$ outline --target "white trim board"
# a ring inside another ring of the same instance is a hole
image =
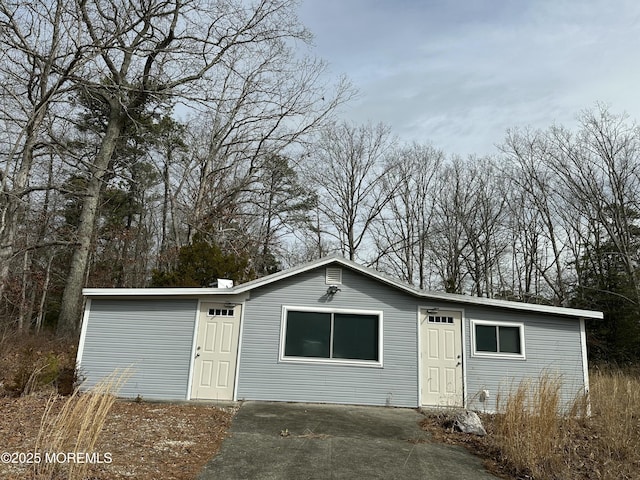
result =
[[[130,289],[122,288],[109,289],[93,288],[83,290],[83,295],[90,298],[106,296],[113,297],[184,296],[201,298],[209,296],[213,297],[222,295],[233,296],[242,293],[247,293],[256,288],[318,268],[328,265],[336,264],[367,276],[418,298],[429,300],[443,301],[462,305],[466,304],[542,313],[573,318],[603,319],[603,312],[503,300],[457,294],[420,290],[394,279],[390,278],[375,270],[337,256],[329,256],[306,264],[269,275],[256,280],[228,288],[134,288]]]
[[[76,358],[76,370],[80,371],[82,357],[84,352],[84,348],[85,344],[88,325],[89,316],[91,307],[91,297],[86,302],[82,321],[81,330]]]

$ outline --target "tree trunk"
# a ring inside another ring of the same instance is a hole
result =
[[[77,243],[71,261],[69,273],[66,281],[57,328],[57,336],[72,336],[77,333],[82,309],[82,291],[85,281],[85,273],[87,268],[92,238],[94,233],[100,194],[103,186],[103,179],[110,162],[124,124],[124,117],[115,99],[110,102],[111,112],[106,131],[94,163],[82,207],[77,234]]]
[[[41,330],[42,324],[45,317],[45,310],[46,302],[51,275],[51,269],[54,257],[51,255],[47,264],[44,282],[43,284],[42,293],[39,304],[38,312],[36,318],[35,329],[38,334]]]
[[[33,164],[33,153],[37,139],[37,131],[44,118],[44,108],[34,112],[26,127],[24,133],[25,138],[19,167],[10,191],[8,187],[8,180],[0,175],[0,232],[0,298],[1,300],[11,267],[11,260],[16,254],[15,243],[19,227],[23,223],[24,209],[24,191],[28,184],[30,171]]]

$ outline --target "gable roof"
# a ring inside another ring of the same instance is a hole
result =
[[[503,300],[440,292],[421,290],[385,275],[372,268],[365,267],[353,261],[334,255],[325,257],[248,282],[229,288],[183,287],[159,288],[89,288],[83,289],[83,295],[87,297],[106,297],[188,296],[232,295],[250,292],[252,290],[323,266],[336,265],[350,269],[415,297],[427,300],[444,301],[454,303],[502,308],[514,310],[543,313],[571,317],[598,319],[603,319],[603,312]]]

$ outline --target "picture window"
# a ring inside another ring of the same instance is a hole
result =
[[[345,311],[306,311],[291,309],[285,309],[284,344],[283,358],[317,359],[343,361],[372,362],[377,363],[381,362],[380,339],[381,315],[377,313],[353,313]]]

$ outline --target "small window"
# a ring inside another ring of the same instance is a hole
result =
[[[443,324],[452,324],[455,322],[454,321],[453,317],[447,316],[437,316],[432,315],[428,316],[428,323]]]
[[[234,309],[232,308],[223,309],[215,308],[210,308],[208,312],[209,317],[210,316],[234,316]]]
[[[523,324],[511,323],[499,323],[472,321],[474,355],[483,356],[504,356],[524,358],[524,329]]]
[[[322,311],[309,311],[285,308],[284,314],[283,349],[283,359],[301,359],[343,362],[371,362],[379,365],[381,361],[380,333],[381,325],[381,314],[376,312]]]

